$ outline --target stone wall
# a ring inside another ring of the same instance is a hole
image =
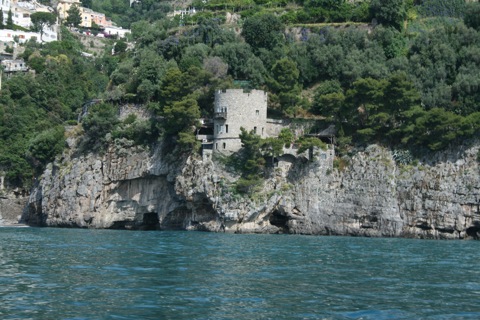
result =
[[[267,119],[266,130],[266,132],[269,137],[273,137],[278,136],[281,130],[285,128],[289,128],[289,122],[285,121],[286,120]]]
[[[278,136],[282,129],[287,128],[291,130],[295,137],[297,139],[303,136],[308,133],[310,133],[315,126],[320,126],[321,128],[320,130],[326,129],[329,125],[327,122],[322,125],[319,125],[316,120],[302,120],[292,121],[292,119],[281,119],[283,120],[275,119],[267,119],[266,131],[268,136],[273,137]]]
[[[119,111],[119,119],[121,120],[125,120],[128,116],[132,114],[136,116],[137,119],[146,120],[150,119],[152,117],[152,113],[146,109],[143,105],[129,104],[125,104],[120,106]]]

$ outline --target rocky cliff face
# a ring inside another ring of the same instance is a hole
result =
[[[177,229],[238,232],[319,234],[456,239],[461,238],[477,238],[480,234],[480,171],[477,156],[480,147],[459,148],[453,152],[442,153],[417,165],[400,165],[395,162],[390,151],[378,146],[371,146],[351,157],[348,166],[342,171],[333,168],[332,161],[318,158],[312,161],[286,156],[280,159],[279,166],[271,169],[262,190],[248,198],[234,193],[232,183],[238,178],[217,161],[203,160],[198,156],[181,158],[165,151],[165,147],[161,145],[150,151],[123,141],[111,146],[104,155],[65,156],[63,160],[50,165],[31,196],[23,217],[26,223],[47,226],[143,229]]]

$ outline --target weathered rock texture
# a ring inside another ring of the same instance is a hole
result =
[[[25,190],[11,190],[13,191],[2,190],[0,194],[0,225],[16,225],[20,219],[26,202],[28,201],[28,197]]]
[[[480,172],[477,157],[479,146],[442,153],[417,165],[400,165],[395,162],[390,151],[378,146],[371,146],[349,158],[349,165],[342,171],[334,169],[331,158],[318,157],[313,161],[287,156],[280,159],[279,166],[271,169],[262,190],[247,198],[236,194],[232,185],[237,177],[217,163],[194,156],[182,159],[160,145],[153,152],[124,142],[112,145],[103,156],[89,155],[71,158],[67,156],[61,161],[49,166],[31,197],[23,218],[26,223],[46,226],[148,229],[179,229],[212,231],[269,233],[284,232],[304,234],[344,235],[457,239],[462,238],[477,238],[480,234]]]

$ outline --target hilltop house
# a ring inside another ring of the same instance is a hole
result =
[[[29,70],[28,66],[27,65],[23,59],[8,60],[6,59],[1,61],[1,65],[3,68],[3,72],[8,76],[13,73],[24,72],[28,72]]]
[[[87,28],[91,28],[93,23],[101,27],[110,27],[113,25],[111,20],[106,17],[105,14],[94,11],[92,9],[86,8],[81,6],[81,0],[60,0],[57,5],[58,16],[60,20],[64,20],[68,18],[68,12],[72,6],[78,6],[80,12],[81,18],[81,26]]]
[[[60,0],[57,5],[57,9],[58,17],[60,20],[65,20],[68,16],[68,12],[73,5],[80,7],[81,5],[81,1],[79,0]]]
[[[80,7],[80,11],[82,19],[82,23],[81,24],[82,27],[91,28],[93,24],[95,24],[101,27],[108,27],[112,26],[112,22],[106,18],[105,14],[97,12],[94,11],[88,8]]]

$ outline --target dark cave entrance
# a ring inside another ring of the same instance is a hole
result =
[[[116,221],[111,225],[109,229],[126,230],[141,230],[145,231],[152,230],[159,230],[159,220],[158,216],[156,212],[148,212],[144,213],[141,221],[137,220],[138,221]]]
[[[478,240],[480,235],[480,226],[475,225],[475,226],[470,227],[466,229],[466,232],[468,236],[474,238],[472,239]]]
[[[289,228],[288,227],[287,222],[288,224],[289,219],[288,217],[277,210],[274,210],[270,215],[269,220],[270,224],[279,228],[279,233],[288,233]]]
[[[159,229],[159,220],[158,216],[156,212],[147,212],[149,213],[144,213],[143,218],[141,230],[155,230]]]

